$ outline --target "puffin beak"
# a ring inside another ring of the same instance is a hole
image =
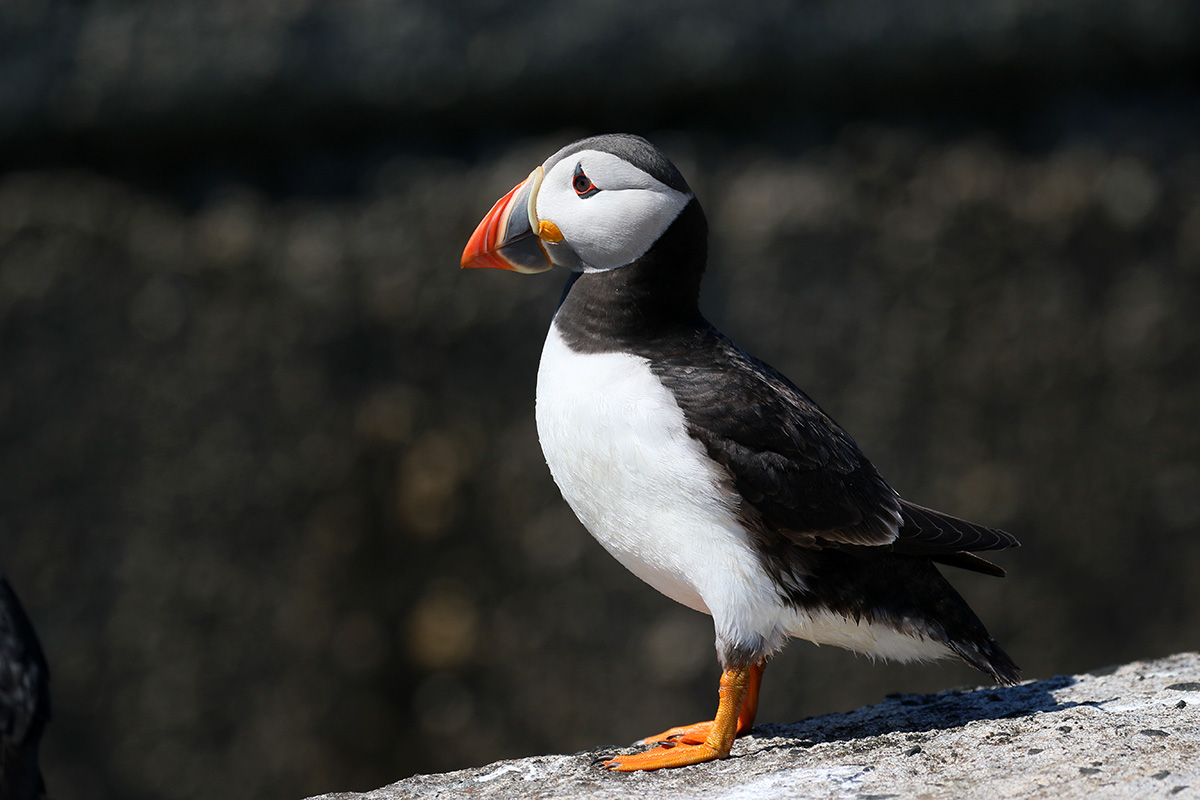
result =
[[[498,201],[479,224],[468,241],[461,259],[461,268],[497,268],[517,271],[523,273],[537,273],[550,269],[553,265],[541,241],[539,233],[541,228],[536,215],[536,198],[545,172],[540,165],[526,179]]]

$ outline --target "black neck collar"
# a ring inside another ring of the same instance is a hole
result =
[[[555,318],[555,326],[573,350],[591,352],[637,350],[640,344],[685,330],[692,330],[705,324],[698,307],[699,289],[707,258],[707,223],[699,203],[693,198],[650,250],[631,264],[616,269],[593,273],[574,273],[568,281]]]

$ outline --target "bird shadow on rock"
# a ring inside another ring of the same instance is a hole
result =
[[[789,724],[770,723],[756,727],[753,732],[758,738],[775,737],[795,740],[797,746],[808,747],[818,743],[864,739],[888,734],[929,732],[957,728],[971,721],[1020,718],[1042,712],[1062,711],[1079,705],[1094,705],[1094,703],[1059,702],[1052,693],[1076,683],[1076,678],[1065,675],[1015,686],[948,691],[933,695],[891,694],[879,703],[844,713],[837,713]]]

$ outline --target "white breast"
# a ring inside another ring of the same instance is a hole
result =
[[[671,394],[652,373],[645,359],[625,353],[579,354],[571,350],[552,326],[543,351],[537,385],[537,422],[540,440],[549,468],[566,501],[593,536],[625,567],[669,598],[715,617],[718,633],[742,642],[754,635],[766,640],[780,639],[781,603],[729,505],[731,500],[714,489],[721,476],[698,442],[687,434],[683,414]]]

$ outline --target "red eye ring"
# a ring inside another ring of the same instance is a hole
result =
[[[599,190],[583,171],[581,163],[576,165],[572,185],[575,191],[580,198],[586,198],[591,196],[598,192]]]

